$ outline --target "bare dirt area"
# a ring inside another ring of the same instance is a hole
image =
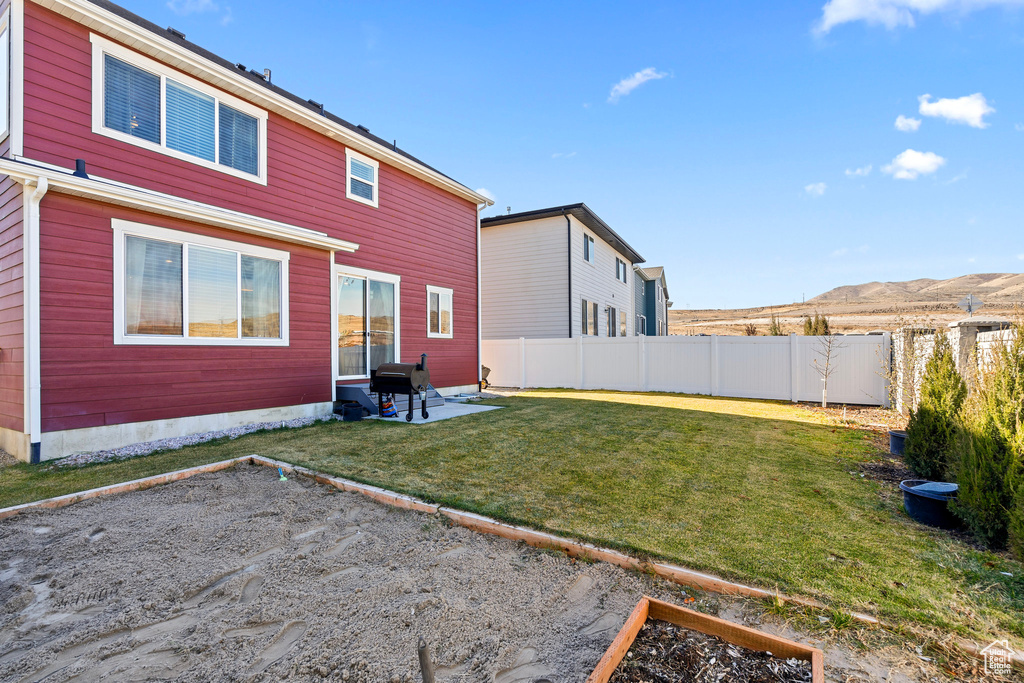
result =
[[[439,681],[584,681],[643,594],[679,603],[686,599],[679,587],[602,563],[590,564],[446,524],[438,516],[399,510],[295,476],[283,481],[269,468],[243,466],[142,491],[91,500],[60,509],[31,511],[0,522],[0,681],[174,680],[187,681],[281,680],[418,681],[416,637],[425,636],[433,653]],[[797,632],[781,621],[764,628],[825,648],[831,681],[926,680],[935,674],[897,646],[893,651],[856,652]],[[764,617],[759,603],[702,596],[692,606],[749,624]]]
[[[682,335],[708,334],[743,335],[748,325],[752,325],[759,335],[767,334],[772,314],[777,317],[785,334],[793,333],[802,334],[804,317],[820,314],[829,318],[830,328],[833,332],[848,334],[862,334],[879,330],[891,331],[909,325],[931,327],[944,326],[951,322],[966,317],[966,313],[956,306],[955,301],[880,302],[874,303],[848,303],[832,301],[822,301],[745,309],[669,310],[670,333]],[[979,315],[1001,317],[1013,320],[1019,314],[1012,304],[996,303],[983,309]]]

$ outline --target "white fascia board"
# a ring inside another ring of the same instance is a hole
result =
[[[46,178],[52,191],[78,196],[232,230],[266,237],[282,241],[336,251],[354,252],[360,247],[356,243],[332,238],[324,233],[210,205],[137,188],[120,183],[107,182],[92,178],[82,178],[40,166],[0,158],[0,174],[8,175],[20,182]]]
[[[494,202],[451,179],[380,144],[356,134],[327,118],[307,109],[272,91],[255,85],[237,73],[222,67],[170,41],[86,0],[30,0],[42,6],[85,26],[91,31],[107,36],[197,78],[336,140],[475,204],[485,203],[491,206]]]

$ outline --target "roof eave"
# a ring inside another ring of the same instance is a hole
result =
[[[85,26],[92,31],[106,36],[255,104],[400,169],[433,185],[476,204],[492,205],[493,201],[438,172],[366,137],[357,134],[324,116],[300,106],[274,91],[256,86],[237,72],[233,72],[173,42],[103,8],[87,0],[31,0],[42,6]]]

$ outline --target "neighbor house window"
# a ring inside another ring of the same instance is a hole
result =
[[[115,220],[115,344],[208,344],[287,345],[287,269],[289,254],[285,252],[124,221]]]
[[[427,295],[428,323],[427,336],[431,338],[453,338],[452,320],[453,308],[453,290],[447,288],[428,286],[426,287]]]
[[[617,321],[617,315],[615,307],[608,307],[607,330],[607,337],[616,337]]]
[[[583,238],[583,256],[585,261],[592,263],[594,263],[595,257],[594,238],[584,233]]]
[[[6,138],[9,132],[10,74],[10,8],[0,16],[0,140]]]
[[[584,299],[581,300],[582,306],[581,317],[582,323],[582,327],[581,331],[583,336],[598,336],[598,304]]]
[[[347,161],[347,177],[346,194],[347,198],[375,207],[378,207],[378,182],[379,162],[354,151],[346,149]]]
[[[619,325],[620,327],[620,336],[625,337],[627,336],[627,317],[625,311],[620,311],[619,315],[620,315]]]
[[[626,263],[620,259],[616,258],[616,278],[624,283],[628,282],[627,274],[627,270]]]
[[[646,335],[646,320],[645,316],[638,315],[635,322],[636,326],[636,335]]]
[[[266,184],[266,112],[160,63],[93,34],[93,132],[124,141],[233,175]]]

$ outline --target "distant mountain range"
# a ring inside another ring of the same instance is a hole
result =
[[[864,284],[841,286],[810,299],[807,303],[841,303],[936,302],[956,302],[968,294],[973,294],[985,303],[1005,303],[1024,302],[1024,274],[989,273],[965,275],[944,280],[924,279],[900,282],[872,282]]]

